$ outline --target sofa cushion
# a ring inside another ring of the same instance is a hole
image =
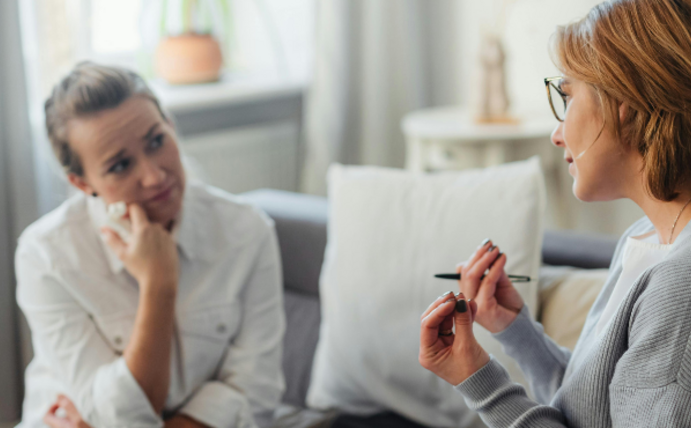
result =
[[[539,320],[543,325],[545,332],[560,345],[573,350],[579,338],[586,319],[591,307],[599,294],[609,274],[609,269],[562,269],[553,267],[541,269],[541,279],[545,283],[540,292],[540,307]]]
[[[418,359],[420,322],[419,316],[438,295],[449,289],[457,289],[457,282],[434,279],[434,273],[454,271],[457,263],[468,258],[484,238],[491,237],[507,256],[507,272],[533,277],[533,282],[515,285],[529,306],[535,311],[537,303],[537,283],[545,199],[544,183],[538,159],[479,170],[425,174],[383,168],[331,166],[329,177],[330,216],[326,257],[320,285],[322,324],[307,402],[311,406],[321,409],[336,407],[350,413],[366,415],[389,410],[428,426],[466,426],[475,418],[451,386],[420,366]],[[488,332],[476,325],[476,336],[481,344],[506,366],[514,379],[521,382],[523,376],[516,363],[506,356]]]

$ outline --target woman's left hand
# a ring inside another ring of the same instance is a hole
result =
[[[60,394],[54,404],[49,408],[48,412],[44,415],[43,422],[51,428],[91,428],[82,418],[75,406],[69,398],[61,394]],[[58,409],[62,409],[64,413],[64,417],[57,414]]]
[[[452,292],[448,292],[432,303],[422,316],[419,361],[422,366],[453,385],[458,385],[483,367],[490,361],[489,354],[479,345],[474,336],[472,328],[475,314],[477,307],[474,301],[467,302],[462,294],[455,296]],[[455,326],[455,332],[451,329]]]

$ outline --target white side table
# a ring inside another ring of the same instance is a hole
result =
[[[523,140],[549,137],[557,124],[556,119],[543,118],[523,121],[515,125],[480,125],[475,123],[467,110],[456,107],[442,107],[415,111],[406,115],[401,122],[407,145],[406,168],[413,171],[420,171],[476,168],[500,164],[507,160],[507,146],[513,142]]]

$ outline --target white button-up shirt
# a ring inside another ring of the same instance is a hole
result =
[[[211,186],[189,183],[185,192],[181,220],[175,234],[180,257],[180,270],[171,361],[171,381],[164,414],[180,412],[212,427],[253,427],[268,416],[281,398],[284,387],[281,365],[282,338],[285,328],[282,300],[282,283],[279,252],[273,222],[264,213]],[[132,333],[139,300],[139,285],[105,243],[99,232],[107,218],[104,201],[79,193],[29,227],[20,238],[16,256],[17,300],[31,327],[34,357],[26,373],[26,393],[21,427],[43,427],[42,417],[59,392],[71,398],[86,421],[96,428],[117,427],[162,427],[163,423],[129,370],[122,355]]]

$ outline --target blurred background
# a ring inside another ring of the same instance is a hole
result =
[[[0,426],[19,420],[23,368],[32,355],[14,299],[13,254],[17,238],[25,227],[60,204],[71,192],[50,150],[44,128],[43,104],[53,85],[77,63],[85,60],[128,67],[145,76],[165,107],[175,118],[189,170],[197,177],[235,194],[264,187],[323,195],[326,191],[325,173],[330,163],[369,164],[423,171],[474,168],[540,155],[548,184],[548,229],[572,229],[581,233],[620,234],[643,213],[633,204],[620,201],[584,205],[574,198],[562,151],[550,145],[549,134],[556,124],[547,100],[543,78],[560,74],[549,59],[549,39],[557,25],[582,17],[598,1],[588,0],[206,0],[3,0],[0,4]],[[508,102],[503,114],[482,125],[482,103],[497,97]]]

